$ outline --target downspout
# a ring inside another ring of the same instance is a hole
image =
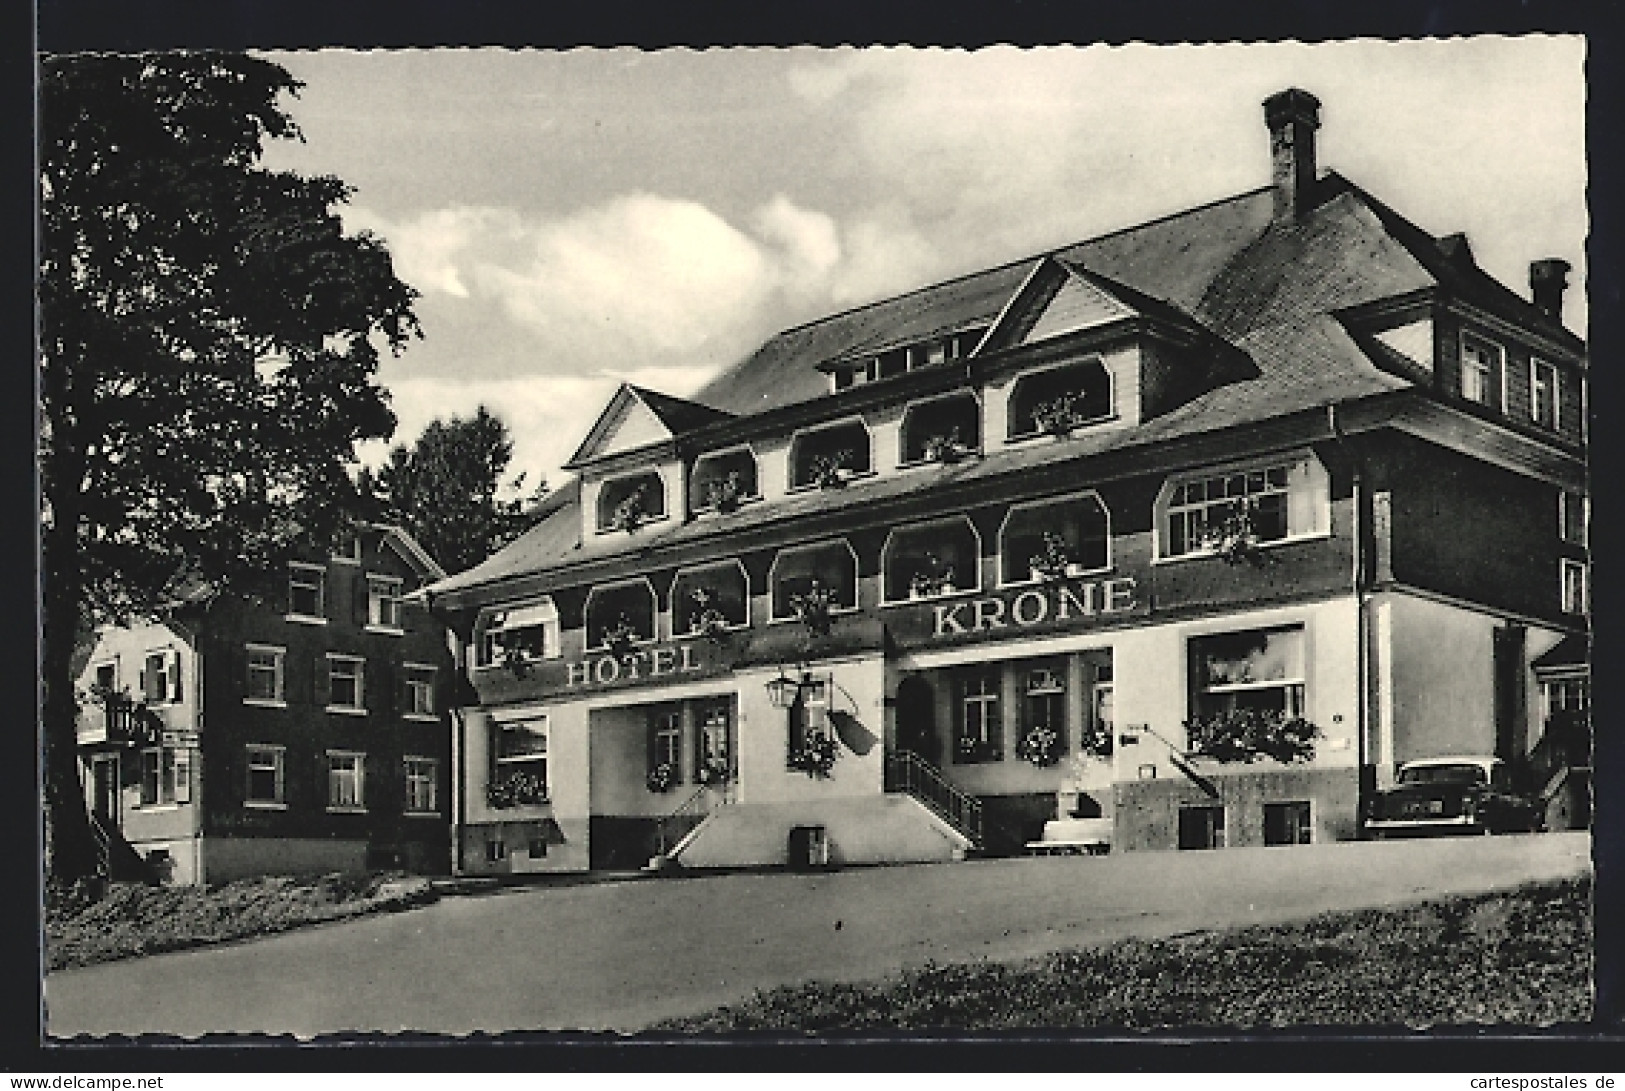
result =
[[[1356,601],[1356,669],[1357,701],[1356,705],[1357,799],[1357,830],[1363,827],[1368,791],[1366,781],[1368,761],[1369,694],[1369,627],[1365,529],[1363,516],[1365,484],[1363,478],[1361,457],[1355,451],[1349,459],[1352,470],[1351,488],[1353,544],[1351,570],[1351,585]],[[1352,453],[1337,418],[1337,402],[1327,404],[1327,423],[1340,452],[1348,456]]]
[[[453,661],[453,699],[449,710],[451,727],[450,766],[451,817],[449,833],[449,862],[451,876],[458,877],[462,876],[461,853],[462,832],[464,824],[464,794],[462,781],[466,730],[462,706],[457,696],[462,688],[458,685],[463,667],[463,658],[459,641],[453,625],[446,623],[446,642]],[[425,591],[425,610],[434,616],[432,595]]]

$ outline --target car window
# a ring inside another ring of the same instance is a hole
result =
[[[1458,765],[1434,765],[1410,767],[1402,769],[1399,775],[1399,782],[1409,784],[1479,784],[1485,781],[1484,770],[1480,766],[1468,764]]]

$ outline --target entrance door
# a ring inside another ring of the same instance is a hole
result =
[[[94,757],[92,764],[93,787],[92,794],[92,805],[95,813],[108,827],[116,829],[119,825],[119,782],[118,759],[111,755]]]
[[[932,764],[940,767],[942,763],[941,743],[934,723],[935,697],[932,686],[920,675],[912,675],[900,681],[896,702],[896,724],[898,745],[900,749],[911,751]]]

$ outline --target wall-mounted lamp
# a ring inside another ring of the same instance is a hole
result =
[[[811,674],[803,670],[798,678],[787,675],[781,666],[778,676],[765,684],[770,702],[776,709],[787,710],[793,708],[803,690],[812,684]]]

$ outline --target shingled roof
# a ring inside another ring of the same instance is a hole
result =
[[[1464,247],[1443,244],[1336,174],[1317,182],[1313,207],[1296,219],[1275,217],[1272,189],[1264,188],[785,330],[706,386],[694,399],[719,415],[746,416],[829,395],[827,378],[818,365],[880,347],[991,324],[1038,263],[1049,257],[1100,279],[1140,308],[1199,325],[1247,354],[1256,366],[1255,376],[1219,386],[1134,429],[1075,437],[1071,442],[989,451],[985,457],[938,471],[942,481],[981,477],[1242,425],[1346,400],[1407,388],[1411,381],[1377,365],[1337,317],[1346,309],[1439,287],[1522,323],[1574,338],[1475,266]],[[796,496],[744,508],[726,518],[645,528],[634,541],[617,534],[582,543],[574,500],[563,502],[542,524],[483,564],[437,587],[456,590],[669,542],[685,541],[846,505],[860,505],[918,487],[917,479],[881,479],[853,489]]]

